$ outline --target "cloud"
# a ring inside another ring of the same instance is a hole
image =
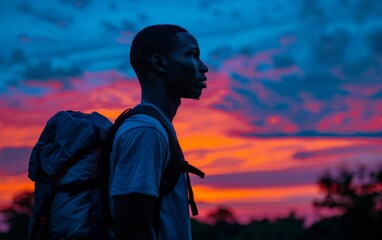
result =
[[[306,21],[307,19],[312,20],[319,21],[317,22],[323,23],[325,19],[325,11],[321,5],[320,7],[320,3],[315,1],[305,0],[301,2],[301,18],[305,20]]]
[[[322,34],[316,44],[313,48],[313,55],[320,63],[325,65],[336,64],[345,60],[345,56],[350,39],[350,34],[344,29],[338,29],[330,33],[326,33]]]
[[[193,184],[198,185],[200,184],[206,186],[216,188],[226,188],[228,189],[233,188],[237,189],[252,188],[263,188],[278,187],[299,186],[306,185],[315,184],[319,176],[322,172],[322,168],[312,167],[311,168],[305,167],[301,167],[299,168],[292,168],[279,170],[269,171],[264,171],[226,174],[210,175],[206,176],[205,180],[201,180],[196,177],[192,179]]]
[[[234,169],[243,165],[246,161],[245,159],[235,158],[229,157],[231,158],[220,158],[212,161],[211,163],[202,166],[205,168],[215,169],[215,170],[220,168],[223,169],[230,168]]]
[[[382,6],[381,2],[377,1],[369,0],[360,0],[353,3],[353,10],[355,13],[354,18],[359,22],[363,22],[367,20],[371,17],[376,17],[380,16],[380,12],[382,11]]]
[[[304,151],[296,152],[293,156],[293,160],[305,161],[319,159],[319,160],[326,159],[332,159],[340,156],[341,158],[356,156],[358,152],[359,153],[362,152],[366,152],[369,154],[377,153],[382,153],[381,146],[378,144],[374,144],[368,143],[370,144],[353,145],[341,147],[328,148],[324,149],[309,151]]]
[[[28,162],[30,155],[32,149],[29,147],[3,147],[5,148],[0,148],[0,173],[3,175],[17,175],[25,173],[28,167]]]
[[[83,9],[90,6],[92,1],[93,0],[59,0],[59,2],[65,5],[68,5],[78,9]]]
[[[375,53],[379,55],[382,55],[382,48],[381,44],[382,40],[382,26],[381,26],[378,28],[368,37],[369,43],[370,48],[372,53]]]
[[[102,27],[111,32],[119,32],[123,31],[127,32],[136,33],[137,31],[137,29],[135,25],[128,20],[124,19],[122,19],[119,23],[115,23],[108,21],[104,21],[101,23]]]
[[[295,62],[291,56],[285,55],[277,55],[273,57],[274,62],[273,64],[274,68],[286,68],[291,67],[296,64],[295,63]]]
[[[313,68],[308,68],[305,73],[300,71],[295,61],[287,55],[283,55],[277,50],[270,50],[252,55],[241,55],[225,59],[220,71],[224,71],[230,76],[229,91],[219,103],[214,104],[215,108],[237,115],[253,126],[253,132],[243,132],[241,136],[337,136],[382,136],[381,113],[377,109],[382,103],[378,100],[382,85],[376,81],[382,77],[378,61],[369,56],[363,59],[364,63],[353,68],[353,62],[345,63],[343,67],[336,68],[331,65],[324,67],[319,71]],[[276,69],[289,69],[289,71],[280,72]],[[276,64],[280,68],[275,68]]]
[[[35,18],[54,25],[60,28],[64,28],[68,26],[69,24],[73,22],[73,18],[70,16],[62,12],[57,10],[59,8],[52,7],[43,9],[41,8],[39,9],[35,6],[25,2],[18,5],[18,8],[20,12],[31,16]]]
[[[25,69],[23,76],[27,82],[31,80],[36,81],[46,81],[50,79],[57,78],[62,79],[68,77],[73,77],[78,76],[83,72],[78,67],[72,66],[67,69],[60,67],[53,67],[51,63],[47,61],[42,61],[44,62],[38,62],[40,63],[34,65],[30,65],[27,69]],[[65,84],[65,79],[64,82]]]
[[[24,64],[28,62],[28,59],[24,51],[20,49],[14,49],[11,54],[9,62],[8,61],[7,65],[20,64]]]
[[[139,83],[134,79],[130,79],[116,71],[108,71],[106,72],[87,72],[76,78],[67,78],[70,83],[71,89],[62,90],[61,83],[56,81],[34,82],[28,82],[28,88],[24,89],[19,87],[9,87],[6,93],[0,95],[0,107],[2,110],[2,115],[0,122],[0,146],[32,146],[37,140],[47,120],[55,113],[62,110],[73,110],[91,113],[97,111],[113,120],[127,107],[132,107],[139,102],[140,96]],[[35,94],[29,94],[35,87],[43,92],[38,96]]]
[[[239,133],[243,136],[334,136],[338,135],[351,136],[381,136],[382,128],[378,120],[381,114],[378,110],[379,102],[371,103],[371,108],[366,108],[363,104],[380,97],[382,91],[377,80],[382,77],[379,60],[372,54],[379,51],[380,29],[375,21],[380,19],[376,16],[365,19],[369,23],[364,31],[356,31],[359,26],[352,23],[358,3],[361,9],[369,9],[371,1],[346,2],[335,1],[331,5],[336,11],[325,11],[330,7],[319,2],[305,1],[295,8],[301,10],[306,19],[312,16],[307,25],[317,20],[325,23],[306,32],[304,24],[294,20],[288,22],[292,27],[278,29],[278,23],[284,23],[282,18],[268,19],[272,24],[265,32],[263,28],[258,28],[262,19],[251,21],[246,18],[246,11],[234,5],[231,11],[226,12],[221,9],[221,17],[229,19],[235,11],[239,11],[243,23],[238,28],[235,24],[227,26],[228,32],[221,28],[201,29],[199,35],[207,47],[207,55],[212,63],[210,68],[223,74],[229,78],[229,82],[221,86],[226,91],[219,101],[214,101],[210,106],[238,117],[253,127],[251,132]],[[69,29],[62,35],[75,41],[69,44],[55,45],[57,39],[50,39],[49,48],[32,41],[15,51],[12,58],[13,72],[12,78],[23,81],[14,85],[28,93],[40,96],[52,89],[57,92],[77,89],[73,84],[81,85],[81,92],[86,87],[78,83],[89,69],[105,69],[118,68],[132,70],[126,60],[128,51],[122,44],[129,44],[138,26],[135,22],[138,16],[130,17],[119,15],[122,2],[115,2],[113,18],[106,17],[95,22],[96,30],[89,27],[88,32],[95,36],[109,36],[101,41],[87,42],[73,38],[75,31]],[[59,10],[63,13],[57,14],[58,18],[64,18],[88,16],[91,9],[99,9],[106,6],[89,0],[60,0],[60,4],[85,7],[94,4],[88,11],[73,12],[64,7]],[[57,22],[58,20],[49,18],[50,11],[38,4],[24,3],[19,5],[19,9],[24,15],[37,16]],[[233,37],[232,43],[215,41],[228,34]],[[38,57],[30,55],[31,48],[44,49]],[[286,3],[279,3],[278,10],[289,9]],[[343,21],[337,25],[337,8]],[[42,33],[29,33],[24,36],[40,36]],[[80,23],[72,21],[77,28],[83,27]],[[207,9],[206,14],[213,14],[213,9]],[[106,8],[105,14],[109,14],[110,9]],[[93,89],[93,83],[89,82],[89,87]],[[101,31],[103,26],[107,33]],[[110,39],[119,43],[111,43]],[[357,53],[352,49],[360,49]],[[215,1],[212,6],[217,6]]]

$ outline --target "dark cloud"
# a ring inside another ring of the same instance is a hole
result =
[[[71,6],[78,9],[83,9],[89,6],[90,6],[92,1],[90,0],[58,0],[58,2],[63,4]]]
[[[210,153],[208,150],[198,149],[199,150],[189,151],[185,152],[185,155],[190,156],[191,156],[192,154],[193,158],[198,159],[202,159],[206,157],[206,155]]]
[[[320,7],[320,3],[319,1],[311,0],[303,0],[301,3],[301,17],[304,21],[311,20],[321,24],[325,21],[326,17],[325,15],[325,11],[321,5]]]
[[[367,145],[357,145],[341,147],[336,147],[319,150],[308,151],[304,151],[298,152],[293,155],[293,159],[298,160],[304,161],[309,160],[313,160],[317,158],[321,160],[326,158],[327,157],[344,156],[344,154],[349,155],[354,155],[360,152],[366,152],[370,153],[374,152],[378,153],[382,153],[381,146],[377,145],[369,144]]]
[[[107,30],[107,31],[116,32],[120,31],[120,29],[114,24],[108,21],[103,21],[101,24],[103,28]]]
[[[376,80],[374,79],[366,78],[362,78],[362,74],[372,68],[379,67],[378,63],[374,60],[370,58],[364,58],[351,63],[344,64],[342,68],[342,72],[347,80],[351,82],[358,83],[356,82],[361,83],[373,82]]]
[[[369,36],[369,43],[371,50],[372,53],[376,53],[377,54],[382,55],[382,26],[381,26],[373,33]]]
[[[273,67],[276,68],[287,68],[292,66],[296,64],[295,63],[291,56],[284,55],[277,55],[273,57],[273,62],[274,60]]]
[[[116,2],[112,1],[113,2],[110,2],[108,7],[109,7],[110,10],[116,11],[118,8],[118,6]]]
[[[382,90],[372,96],[374,98],[382,98]]]
[[[317,167],[311,168],[305,168],[293,168],[280,170],[270,171],[252,172],[238,173],[228,174],[208,175],[204,180],[200,180],[197,178],[192,179],[194,185],[201,184],[217,188],[258,188],[277,187],[298,186],[312,184],[316,182],[319,176],[323,170]]]
[[[373,89],[373,88],[377,87],[377,90],[380,84],[380,79],[382,79],[382,70],[380,62],[377,58],[373,58],[370,56],[369,58],[361,59],[350,64],[345,65],[342,69],[342,73],[346,82],[343,84],[352,84],[355,88],[359,87],[360,89],[365,88]],[[371,95],[367,96],[362,94],[362,92],[353,92],[353,97],[368,99],[379,98],[382,96],[378,93]]]
[[[108,31],[114,32],[118,32],[118,33],[122,31],[132,32],[136,32],[137,30],[134,24],[127,20],[122,20],[122,21],[118,23],[114,23],[109,21],[104,21],[101,23],[102,27]]]
[[[247,161],[245,159],[233,158],[219,158],[221,159],[217,159],[206,165],[203,165],[203,167],[208,168],[215,168],[213,169],[222,168],[231,168],[233,169],[240,166]]]
[[[248,56],[254,55],[253,54],[257,51],[251,46],[243,46],[238,50],[237,54]]]
[[[28,62],[27,56],[25,54],[21,49],[14,49],[12,53],[11,52],[10,60],[8,64],[10,65],[17,64],[24,64]]]
[[[40,81],[44,81],[48,80],[53,77],[58,78],[63,78],[77,76],[81,74],[82,72],[79,68],[73,67],[73,66],[67,69],[62,68],[58,67],[56,68],[52,66],[50,62],[46,61],[44,61],[34,65],[32,65],[27,68],[24,73],[23,76],[26,80]]]
[[[217,60],[222,60],[220,61],[227,59],[231,57],[235,54],[233,50],[230,47],[222,45],[223,46],[220,46],[211,51],[210,52],[210,56],[208,56],[212,59],[212,63],[213,62]]]
[[[317,99],[321,99],[326,100],[336,98],[340,96],[346,96],[348,93],[340,88],[341,84],[338,78],[334,77],[330,74],[323,71],[322,72],[310,73],[304,78],[302,80],[300,87],[297,91],[307,91],[311,93],[313,97]]]
[[[146,14],[142,14],[142,13],[138,15],[138,19],[139,21],[144,23],[148,21],[149,19],[149,18]]]
[[[350,39],[350,35],[345,29],[339,29],[335,31],[330,33],[325,33],[320,37],[318,41],[313,47],[313,55],[320,63],[325,65],[332,64],[336,64],[344,61],[345,55]]]
[[[343,6],[348,6],[349,4],[349,0],[339,0],[339,3]]]
[[[355,19],[356,21],[360,21],[362,22],[373,17],[380,16],[382,11],[382,3],[381,1],[369,0],[357,0],[353,5],[353,10],[355,13]]]
[[[59,8],[53,7],[52,7],[45,9],[36,9],[26,2],[23,3],[18,5],[18,7],[19,11],[23,13],[31,16],[35,18],[49,23],[61,28],[63,28],[67,26],[71,23],[73,22],[73,18],[70,16],[62,12],[57,10]]]
[[[346,133],[326,132],[319,131],[313,130],[303,130],[295,133],[288,133],[280,132],[276,133],[270,132],[265,133],[249,132],[230,132],[234,135],[237,135],[243,137],[250,137],[248,138],[255,137],[257,138],[262,137],[266,138],[269,137],[286,137],[290,136],[305,137],[361,137],[378,138],[382,137],[382,131],[378,132],[366,132]]]
[[[224,99],[237,102],[237,104],[232,105],[233,107],[238,106],[242,106],[244,107],[250,105],[248,106],[252,106],[255,108],[266,109],[267,107],[259,98],[257,95],[257,93],[251,89],[242,88],[236,87],[232,87],[232,91],[233,91],[238,94],[239,97],[240,95],[240,98],[231,98],[227,97]],[[241,102],[243,100],[246,102]]]
[[[124,31],[135,32],[137,31],[135,24],[131,22],[128,20],[124,19],[122,22],[122,28]]]
[[[31,42],[38,43],[46,43],[52,40],[52,38],[51,37],[39,36],[29,35],[31,34],[20,33],[18,37],[18,42],[22,44],[29,43],[33,43]]]
[[[242,109],[243,107],[241,102],[237,101],[234,97],[230,96],[224,96],[221,102],[219,103],[212,104],[212,107],[225,112],[234,112],[234,110],[238,109]]]
[[[20,174],[25,173],[28,167],[28,163],[30,155],[32,149],[29,147],[6,147],[0,149],[0,171],[2,174],[9,175],[16,175]]]
[[[307,72],[305,76],[290,75],[288,76],[282,77],[282,81],[278,82],[270,81],[262,81],[262,83],[265,87],[281,96],[287,96],[295,99],[299,99],[299,92],[304,91],[311,93],[314,98],[321,99],[331,99],[335,96],[342,95],[342,96],[348,93],[340,88],[342,82],[337,78],[330,73],[323,70],[319,72]]]
[[[23,13],[28,13],[32,11],[32,9],[31,5],[27,2],[22,2],[24,3],[20,3],[18,6],[18,10],[22,12]]]
[[[221,0],[200,0],[199,5],[199,9],[204,10],[205,10],[212,7],[213,6],[214,6],[221,2]]]

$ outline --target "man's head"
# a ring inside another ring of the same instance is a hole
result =
[[[130,61],[132,66],[138,77],[143,76],[147,73],[150,63],[151,58],[154,54],[158,54],[164,56],[171,52],[174,44],[177,40],[177,33],[184,32],[188,32],[187,30],[181,27],[176,25],[166,24],[161,24],[159,25],[155,25],[149,26],[141,30],[134,38],[131,45],[130,54]]]
[[[198,42],[188,31],[181,27],[174,25],[165,24],[149,26],[145,28],[138,33],[134,39],[131,46],[130,59],[132,65],[142,85],[154,79],[147,79],[149,74],[155,75],[157,84],[159,78],[161,83],[168,91],[168,93],[180,98],[192,98],[196,99],[200,97],[202,89],[206,87],[206,78],[205,73],[209,70],[206,66],[200,59],[200,52]]]

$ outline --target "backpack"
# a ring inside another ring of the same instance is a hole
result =
[[[136,114],[146,114],[158,120],[162,125],[169,136],[170,154],[170,161],[161,178],[159,201],[156,205],[153,220],[153,227],[157,234],[159,227],[159,217],[161,196],[171,191],[175,186],[182,173],[186,172],[190,205],[193,216],[198,214],[190,182],[189,172],[204,178],[204,173],[186,162],[176,137],[172,132],[171,127],[163,117],[155,108],[144,105],[125,110],[113,124],[105,117],[95,112],[89,114],[71,111],[61,111],[55,114],[47,123],[37,143],[34,147],[29,161],[28,176],[35,184],[34,209],[29,228],[30,239],[98,239],[109,239],[109,229],[112,225],[112,219],[109,210],[109,189],[110,155],[115,135],[118,129],[126,119]]]

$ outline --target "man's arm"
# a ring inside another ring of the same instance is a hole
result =
[[[152,239],[151,227],[153,214],[155,205],[157,200],[155,197],[144,194],[134,193],[118,196],[115,197],[115,215],[114,222],[116,238],[118,240],[147,240]]]

